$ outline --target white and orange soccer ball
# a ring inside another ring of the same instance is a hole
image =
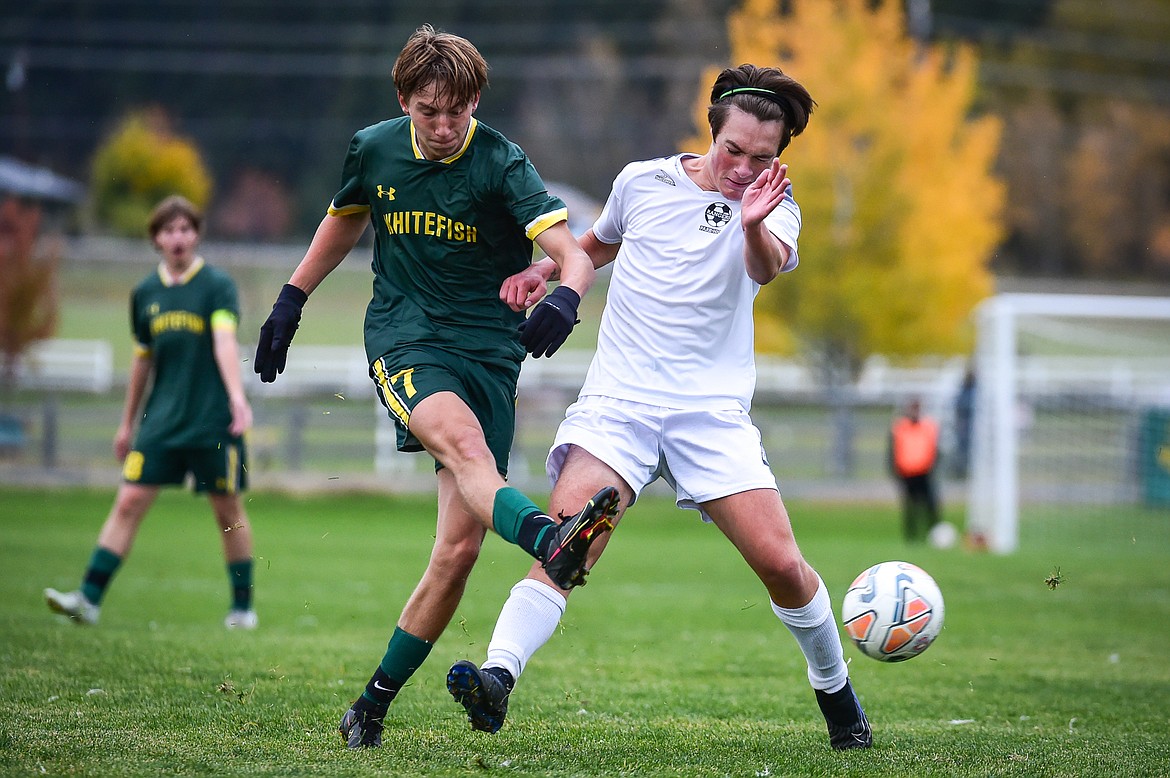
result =
[[[944,603],[940,589],[931,576],[915,565],[900,561],[886,561],[872,566],[857,576],[845,594],[842,609],[842,623],[853,643],[867,656],[884,662],[897,662],[911,659],[926,650],[939,635],[944,622]]]

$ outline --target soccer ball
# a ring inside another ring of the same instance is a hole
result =
[[[851,640],[866,656],[885,662],[905,661],[923,653],[939,635],[944,622],[944,605],[941,591],[930,575],[915,565],[900,561],[888,561],[872,566],[856,577],[845,595],[842,607],[842,622]]]
[[[929,531],[927,539],[929,544],[934,548],[942,550],[947,550],[952,548],[956,545],[959,536],[958,531],[954,525],[945,521],[937,524]]]

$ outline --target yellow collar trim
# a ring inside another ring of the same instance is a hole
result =
[[[460,158],[465,152],[469,146],[476,131],[478,124],[478,120],[472,116],[469,126],[467,134],[463,143],[457,151],[448,157],[438,160],[429,160],[439,162],[445,164],[449,164]],[[416,159],[427,159],[418,144],[415,125],[411,119],[410,126],[410,133],[412,148]]]
[[[203,268],[205,263],[202,257],[196,256],[191,264],[188,268],[180,277],[176,278],[171,274],[166,265],[165,260],[160,262],[157,271],[162,284],[166,287],[179,286],[185,284],[189,281]]]

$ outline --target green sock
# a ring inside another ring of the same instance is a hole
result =
[[[96,605],[100,604],[110,581],[122,562],[122,558],[105,548],[98,546],[94,551],[82,581],[81,590],[86,599]]]
[[[253,586],[253,560],[249,558],[229,563],[227,567],[229,580],[232,590],[232,609],[245,611],[251,609]]]
[[[557,525],[524,494],[512,487],[502,487],[496,492],[493,507],[493,525],[497,533],[508,542],[518,545],[538,560],[543,558],[542,550],[547,532]]]
[[[362,696],[376,706],[384,707],[390,702],[399,690],[427,658],[434,644],[410,634],[396,626],[378,670],[370,681]],[[381,680],[380,685],[374,682]]]

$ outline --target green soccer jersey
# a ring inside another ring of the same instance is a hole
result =
[[[236,286],[227,274],[197,261],[179,283],[165,279],[161,268],[140,282],[131,294],[131,315],[133,334],[140,348],[149,352],[153,365],[153,383],[138,430],[135,448],[166,447],[212,447],[233,439],[228,430],[231,414],[226,390],[214,357],[212,331],[212,315],[222,310],[238,320],[239,310]]]
[[[426,159],[418,148],[410,118],[405,116],[365,128],[354,135],[344,164],[342,187],[333,200],[329,214],[369,213],[375,231],[373,296],[365,317],[365,346],[370,362],[398,349],[420,345],[435,347],[478,361],[519,363],[524,355],[515,330],[525,315],[512,310],[498,299],[502,280],[531,264],[534,238],[554,223],[568,219],[565,203],[548,193],[536,170],[519,147],[473,117],[465,144],[449,158],[436,161]]]

